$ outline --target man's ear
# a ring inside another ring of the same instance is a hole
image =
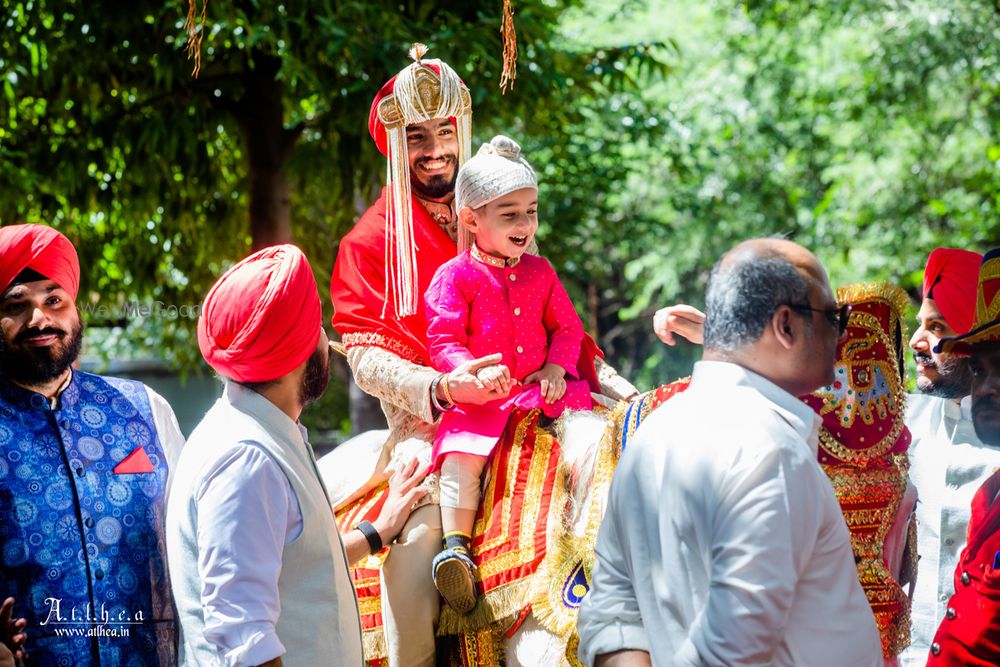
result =
[[[789,350],[795,343],[799,333],[796,328],[796,324],[793,317],[794,313],[790,307],[786,305],[780,305],[772,317],[771,322],[771,327],[775,337],[779,344]]]
[[[458,216],[460,223],[466,227],[471,233],[475,234],[478,230],[476,219],[474,212],[470,207],[465,206],[458,210]]]

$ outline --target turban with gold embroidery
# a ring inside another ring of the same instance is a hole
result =
[[[459,166],[463,164],[471,151],[471,96],[469,90],[452,68],[439,59],[422,59],[428,47],[415,43],[409,52],[413,62],[390,79],[380,90],[373,101],[369,117],[369,131],[381,153],[387,156],[386,247],[386,306],[390,302],[399,318],[414,315],[419,309],[423,295],[419,293],[417,247],[415,243],[406,126],[439,118],[450,118],[456,127]],[[458,244],[460,253],[470,246],[471,238],[460,226]]]

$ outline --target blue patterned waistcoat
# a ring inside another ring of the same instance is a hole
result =
[[[28,618],[28,665],[99,667],[174,665],[175,633],[163,537],[167,465],[145,389],[141,383],[75,371],[55,411],[44,396],[23,389],[0,377],[0,598],[16,597],[15,615]],[[117,475],[114,467],[130,456],[145,463],[144,452],[153,471]]]

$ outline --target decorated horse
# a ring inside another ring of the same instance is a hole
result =
[[[482,500],[474,528],[472,554],[478,565],[477,586],[480,600],[471,614],[459,615],[443,604],[438,624],[439,654],[448,656],[448,665],[577,665],[575,624],[578,607],[589,589],[595,543],[613,471],[632,434],[647,414],[688,385],[685,378],[626,402],[588,412],[567,413],[545,429],[539,425],[539,410],[516,412],[484,475]],[[353,569],[362,622],[366,660],[373,666],[384,665],[386,652],[381,615],[381,583],[379,570],[390,546]],[[337,511],[338,523],[344,531],[366,518],[377,517],[388,488],[383,484]],[[378,434],[347,442],[342,447],[374,450],[378,445]],[[321,473],[335,475],[328,461],[320,461]],[[337,461],[345,460],[344,452],[337,452]]]
[[[589,590],[597,533],[603,514],[613,471],[639,425],[651,411],[688,387],[688,377],[647,392],[630,401],[596,407],[593,412],[569,412],[543,429],[537,411],[516,412],[484,475],[482,500],[474,529],[472,554],[478,565],[477,587],[480,599],[472,613],[460,616],[444,604],[437,625],[439,663],[465,666],[516,665],[578,665],[576,623],[579,606]],[[910,438],[903,424],[902,314],[907,299],[902,291],[882,282],[839,289],[838,300],[853,306],[846,335],[839,348],[834,383],[802,398],[823,418],[818,458],[834,486],[851,533],[860,579],[876,617],[888,666],[908,641],[909,600],[902,586],[913,580],[915,564],[913,509],[916,494],[908,483],[906,449]],[[381,610],[380,567],[391,545],[352,570],[362,619],[366,661],[374,667],[387,665]],[[381,447],[382,431],[346,442],[336,456],[319,462],[324,475],[343,477],[342,461],[370,459]],[[365,518],[376,517],[388,490],[382,484],[337,510],[337,521],[344,531]]]

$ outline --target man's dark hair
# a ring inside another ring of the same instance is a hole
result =
[[[807,280],[793,264],[777,253],[762,254],[758,251],[739,252],[737,257],[724,256],[712,269],[706,293],[706,311],[704,329],[704,348],[726,352],[733,352],[757,341],[779,306],[791,304],[809,304]]]

